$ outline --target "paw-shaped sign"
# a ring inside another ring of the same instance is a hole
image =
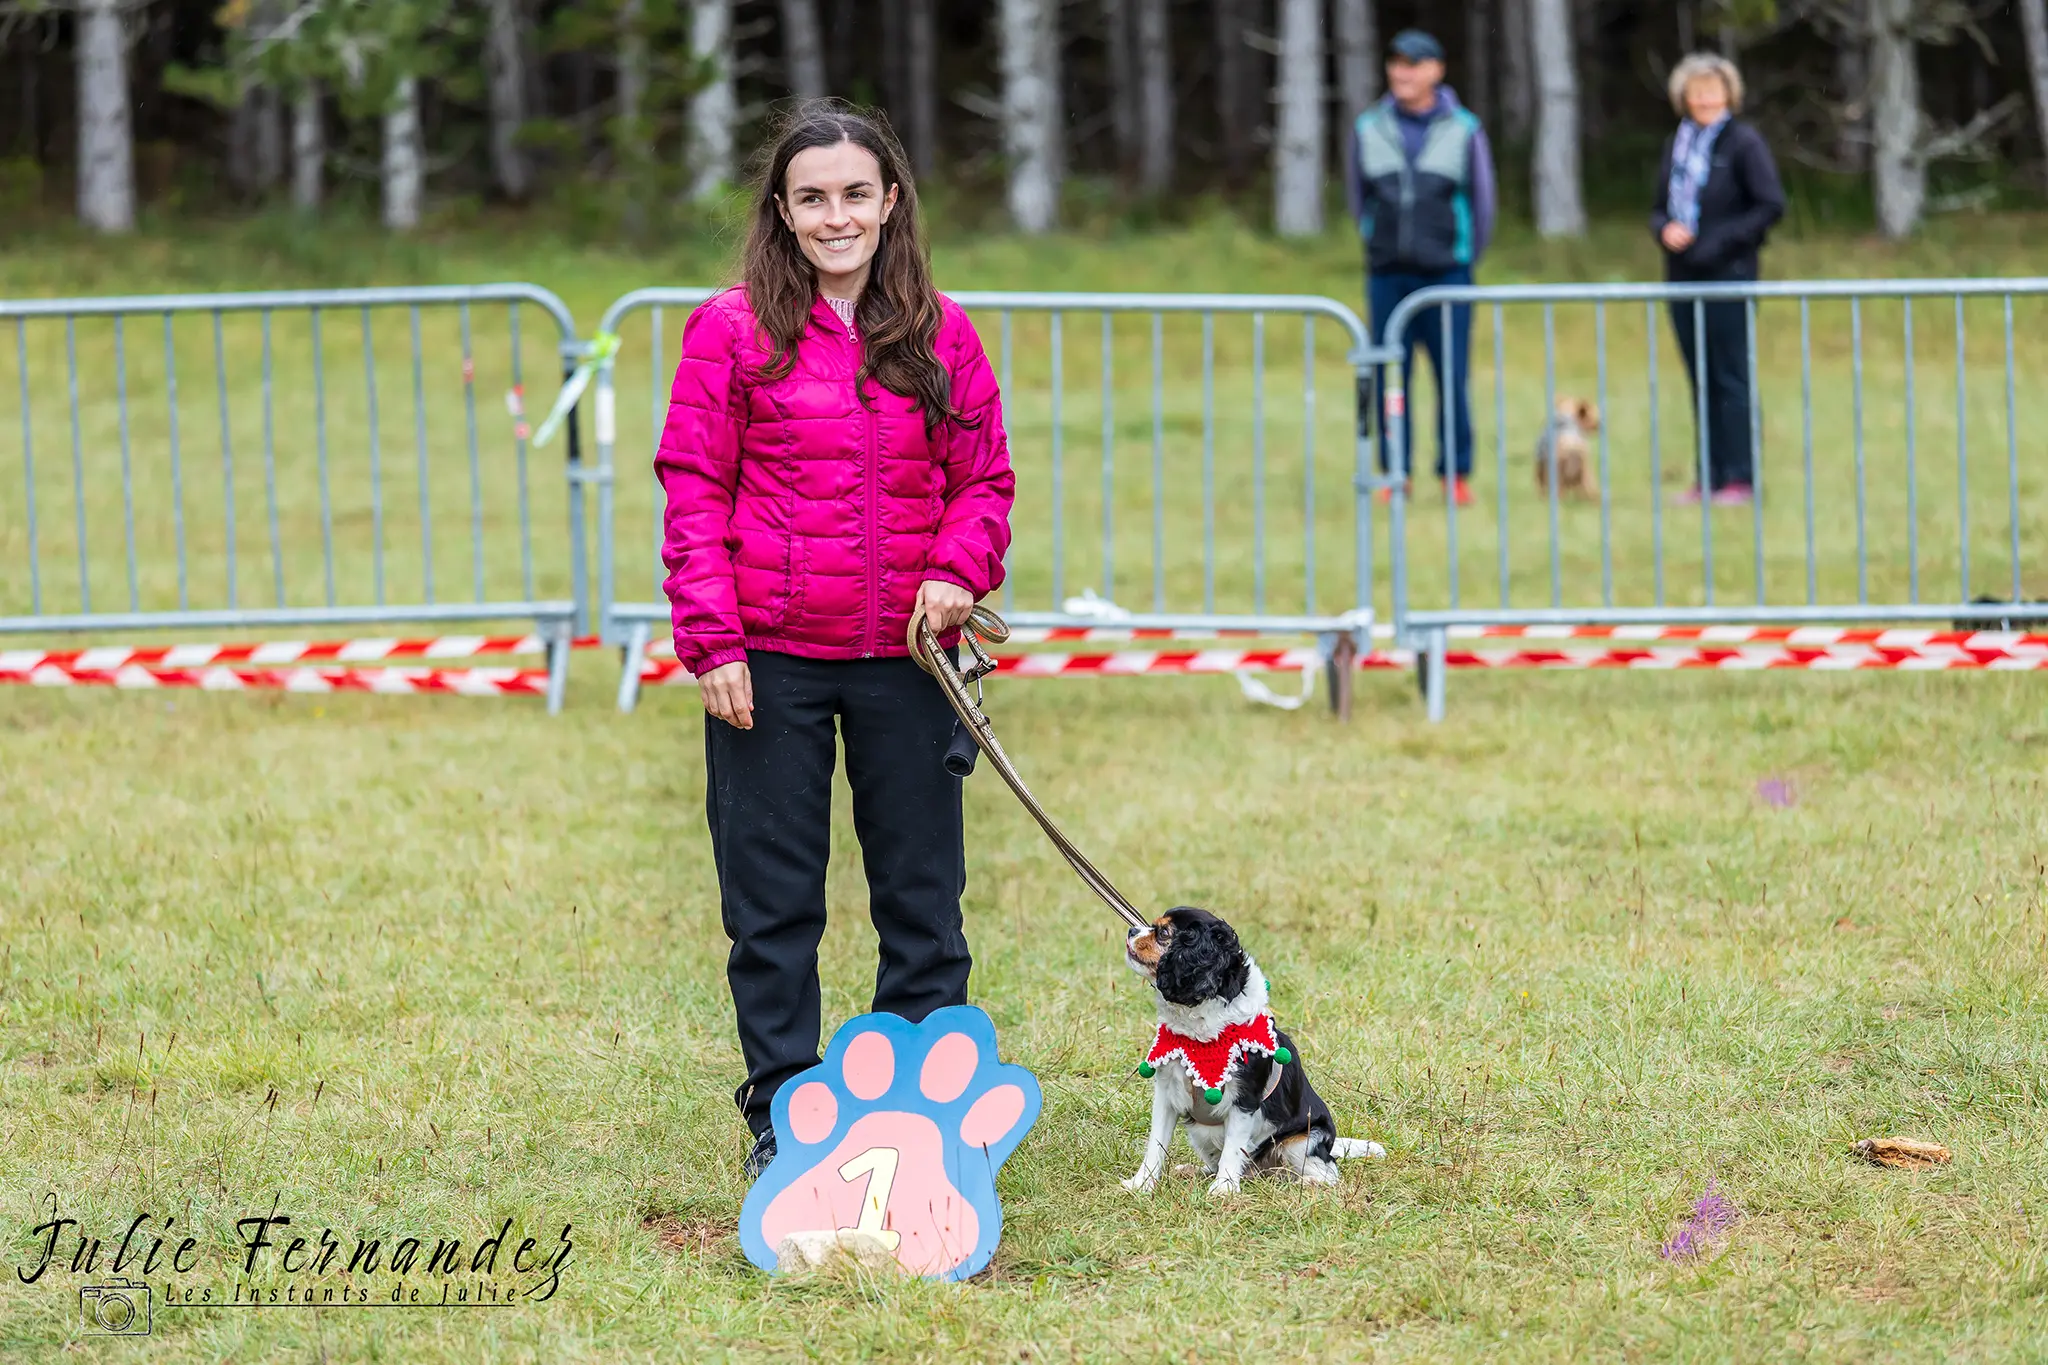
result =
[[[778,1249],[792,1235],[854,1233],[887,1248],[903,1270],[921,1276],[958,1281],[981,1271],[993,1255],[1002,1229],[995,1173],[1036,1121],[1042,1104],[1039,1085],[1026,1068],[998,1062],[993,1024],[978,1007],[958,1006],[935,1010],[921,1025],[881,1012],[853,1018],[837,1031],[819,1065],[781,1086],[770,1106],[779,1154],[745,1199],[740,1222],[742,1246],[751,1261],[765,1270],[777,1269]]]

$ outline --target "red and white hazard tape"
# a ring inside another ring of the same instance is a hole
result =
[[[176,644],[149,646],[106,646],[74,650],[0,650],[0,672],[22,672],[46,665],[74,671],[103,672],[133,666],[160,669],[188,669],[225,665],[262,668],[296,664],[357,664],[413,660],[433,660],[545,653],[547,643],[539,635],[516,636],[445,636],[417,639],[374,638],[321,642],[291,641],[232,644]],[[593,648],[600,642],[594,637],[571,641],[572,648]]]
[[[1988,631],[1823,627],[1817,626],[1655,625],[1496,625],[1449,628],[1449,638],[1461,640],[1612,640],[1636,643],[1665,642],[1707,645],[1769,644],[1799,647],[1867,646],[1883,649],[1920,650],[1932,647],[2003,651],[2048,650],[2048,634]]]
[[[445,694],[469,696],[546,695],[548,676],[546,670],[507,668],[434,669],[398,666],[369,668],[337,666],[306,666],[286,668],[237,667],[221,664],[199,667],[154,667],[131,663],[112,668],[91,668],[45,661],[26,668],[0,666],[0,683],[46,687],[102,686],[126,689],[188,688],[207,690],[280,690],[305,693],[364,692],[392,695]]]

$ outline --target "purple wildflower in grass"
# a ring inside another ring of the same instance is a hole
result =
[[[1688,1217],[1659,1249],[1659,1255],[1666,1260],[1688,1259],[1706,1251],[1714,1239],[1729,1229],[1740,1218],[1740,1212],[1711,1178]]]
[[[1796,801],[1796,796],[1789,782],[1785,779],[1772,777],[1759,780],[1756,786],[1757,795],[1769,806],[1775,809],[1782,809],[1792,806]]]

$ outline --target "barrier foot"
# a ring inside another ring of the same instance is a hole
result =
[[[547,638],[548,673],[546,695],[547,713],[556,716],[563,710],[571,649],[568,632],[558,625],[548,629]]]
[[[1326,665],[1331,709],[1336,720],[1347,724],[1351,719],[1358,644],[1355,633],[1345,632],[1337,636],[1330,651]]]
[[[1418,659],[1428,722],[1440,723],[1445,717],[1445,693],[1447,670],[1447,631],[1440,628],[1427,632],[1426,647]]]
[[[629,629],[626,641],[621,649],[622,667],[617,696],[617,709],[622,713],[632,713],[636,708],[650,632],[648,622],[636,622]]]

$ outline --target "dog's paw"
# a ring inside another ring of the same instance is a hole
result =
[[[1123,1189],[1136,1193],[1151,1193],[1156,1188],[1158,1176],[1141,1170],[1119,1182]]]
[[[978,1271],[993,1253],[1000,1229],[1000,1208],[994,1197],[994,1173],[1027,1131],[1038,1104],[1037,1082],[1022,1068],[997,1062],[993,1027],[978,1009],[951,1006],[912,1028],[886,1015],[858,1021],[835,1037],[823,1063],[776,1096],[777,1157],[748,1196],[748,1209],[761,1208],[759,1219],[743,1218],[743,1236],[755,1229],[769,1250],[798,1233],[862,1233],[886,1248],[904,1270],[917,1275],[960,1278]]]
[[[1240,1191],[1240,1182],[1238,1178],[1219,1175],[1209,1187],[1207,1192],[1210,1197],[1221,1197],[1233,1195]]]

